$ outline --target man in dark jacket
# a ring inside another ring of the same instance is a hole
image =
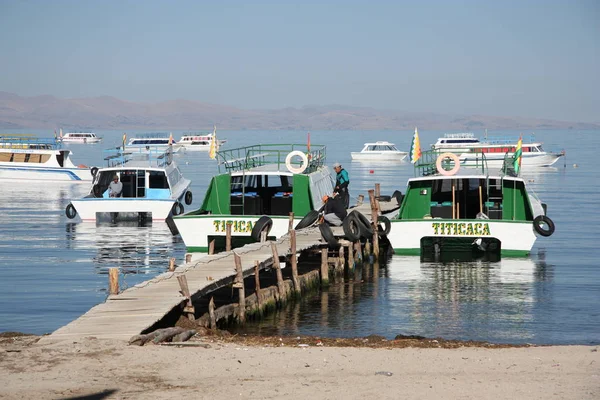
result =
[[[347,215],[347,212],[342,200],[339,196],[331,197],[327,196],[323,196],[322,200],[325,203],[324,216],[325,221],[330,225],[335,226],[341,226],[344,219]]]
[[[349,182],[349,177],[347,171],[343,169],[340,163],[336,162],[333,166],[334,170],[336,173],[336,181],[334,189],[334,193],[336,193],[339,195],[336,197],[340,197],[346,209],[349,207],[349,200],[350,198],[348,188]]]

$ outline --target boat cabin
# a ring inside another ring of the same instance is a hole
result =
[[[380,141],[379,141],[375,143],[365,143],[364,147],[361,152],[378,152],[395,151],[393,152],[399,151],[396,146],[392,143]]]

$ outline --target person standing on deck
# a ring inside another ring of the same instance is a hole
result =
[[[114,175],[113,180],[110,184],[109,187],[109,197],[121,197],[121,193],[123,188],[123,183],[119,181],[118,175]]]
[[[336,162],[333,166],[334,170],[336,173],[336,181],[334,189],[334,193],[337,193],[345,206],[345,208],[349,208],[349,197],[348,186],[350,182],[348,174],[346,170],[342,168],[340,163]]]

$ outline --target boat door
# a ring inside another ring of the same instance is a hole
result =
[[[138,198],[146,196],[146,181],[145,170],[124,170],[120,173],[123,186],[122,197],[127,198]]]

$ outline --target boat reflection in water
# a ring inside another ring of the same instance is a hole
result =
[[[148,222],[141,224],[136,221],[126,221],[115,223],[80,224],[70,223],[66,224],[66,249],[75,250],[83,257],[88,257],[92,259],[96,274],[107,274],[110,267],[119,267],[121,274],[158,274],[167,271],[170,257],[175,257],[181,262],[185,250],[181,238],[172,235],[167,225],[161,222]]]
[[[489,341],[499,343],[541,343],[547,339],[538,339],[540,334],[548,336],[548,330],[552,330],[552,321],[540,317],[549,314],[547,309],[552,301],[553,267],[545,263],[543,253],[533,258],[504,259],[494,262],[484,260],[435,262],[413,257],[393,256],[385,266],[372,265],[357,269],[354,279],[332,285],[329,289],[303,299],[280,312],[261,321],[248,322],[244,328],[232,328],[239,332],[276,335],[309,335],[325,337],[363,337],[374,334],[391,339],[398,335],[418,335],[430,338],[441,337],[445,339]]]

